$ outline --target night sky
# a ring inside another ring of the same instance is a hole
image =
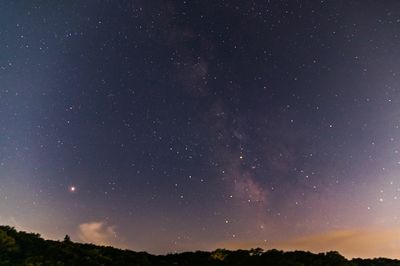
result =
[[[36,232],[49,239],[61,239],[67,234],[75,241],[109,245],[160,254],[190,250],[200,250],[251,248],[322,251],[337,250],[349,257],[387,256],[400,259],[400,36],[400,2],[395,0],[321,1],[214,0],[204,1],[142,0],[120,1],[5,1],[0,2],[0,224],[12,225],[21,230]]]

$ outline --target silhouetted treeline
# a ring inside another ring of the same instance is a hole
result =
[[[97,245],[73,243],[67,235],[63,241],[54,241],[42,239],[39,234],[28,233],[24,232],[17,232],[14,228],[7,226],[0,226],[0,265],[13,265],[36,266],[55,265],[60,266],[65,265],[72,266],[113,265],[164,266],[225,266],[223,265],[236,266],[242,265],[251,266],[353,266],[400,266],[400,261],[380,258],[371,260],[361,259],[348,260],[336,252],[332,252],[316,254],[301,251],[289,252],[284,252],[276,250],[264,251],[260,249],[230,251],[221,249],[211,252],[186,252],[178,254],[172,254],[161,256],[152,255],[144,252],[135,252],[128,250],[122,250],[110,247],[96,246]]]

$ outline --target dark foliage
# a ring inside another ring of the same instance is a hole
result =
[[[226,265],[233,266],[245,265],[254,266],[265,266],[269,265],[274,266],[400,266],[400,261],[380,258],[378,259],[358,259],[348,260],[336,252],[332,252],[316,254],[301,251],[287,252],[272,250],[264,252],[260,249],[230,251],[222,249],[219,249],[212,252],[188,252],[177,254],[170,254],[162,256],[157,256],[142,252],[135,252],[128,250],[122,250],[111,247],[98,246],[89,244],[81,244],[72,242],[67,235],[63,241],[58,241],[44,240],[37,234],[22,232],[17,232],[14,228],[7,226],[0,226],[0,265],[25,265],[23,266],[55,265],[59,266],[66,265],[70,266],[81,265],[87,266],[96,265],[105,265],[168,266],[222,266]]]

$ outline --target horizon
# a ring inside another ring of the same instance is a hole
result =
[[[19,265],[28,262],[34,261],[61,264],[66,263],[80,265],[90,263],[93,265],[123,265],[136,262],[139,265],[220,265],[246,265],[251,262],[258,265],[271,264],[284,265],[300,263],[323,265],[358,265],[389,265],[400,263],[400,260],[395,260],[381,257],[368,259],[358,258],[350,259],[343,256],[338,251],[332,251],[316,253],[299,250],[291,251],[286,251],[274,249],[268,250],[264,250],[260,248],[255,248],[247,250],[239,249],[234,250],[222,249],[218,249],[211,251],[200,250],[177,253],[170,253],[163,255],[152,254],[145,252],[137,252],[125,249],[120,249],[110,246],[102,246],[84,243],[83,244],[71,241],[70,237],[67,234],[62,241],[45,240],[35,233],[31,234],[24,232],[15,230],[15,228],[7,226],[0,226],[0,232],[1,238],[6,245],[2,247],[7,251],[1,255],[2,262],[8,265]]]
[[[306,252],[310,252],[314,254],[326,253],[332,251],[338,252],[348,260],[360,258],[363,259],[371,259],[386,258],[391,259],[400,260],[400,257],[396,257],[397,252],[393,253],[395,255],[390,255],[384,256],[378,254],[370,256],[356,255],[349,255],[344,249],[338,248],[341,250],[318,248],[320,249],[305,249],[300,246],[297,248],[293,246],[292,248],[284,247],[286,243],[281,243],[281,246],[274,246],[272,245],[261,248],[261,246],[253,245],[254,246],[249,245],[225,246],[216,246],[212,248],[198,249],[183,249],[178,251],[158,252],[150,252],[146,250],[135,250],[130,248],[106,243],[102,244],[97,243],[93,242],[86,242],[79,239],[72,239],[71,237],[71,241],[75,243],[88,244],[98,245],[103,246],[109,246],[117,249],[134,251],[135,252],[145,252],[152,255],[159,255],[178,254],[186,252],[195,252],[200,251],[211,252],[220,249],[224,249],[230,251],[245,250],[249,250],[253,249],[260,248],[264,251],[277,250],[287,252],[301,251]],[[21,230],[16,227],[12,226],[17,230],[29,233],[38,233],[42,238],[46,240],[57,241],[63,241],[66,235],[71,236],[68,234],[54,238],[47,238],[39,232]],[[308,243],[308,244],[314,245],[313,241]],[[342,230],[341,232],[346,232],[346,230]],[[5,226],[11,226],[9,225],[2,225]]]
[[[0,223],[35,232],[53,240],[67,234],[75,241],[124,247],[155,253],[188,250],[211,250],[218,247],[247,248],[255,246],[265,249],[335,250],[347,257],[387,257],[400,259],[400,114],[400,1],[309,1],[219,0],[191,1],[157,0],[40,2],[7,0],[0,3],[0,206]]]

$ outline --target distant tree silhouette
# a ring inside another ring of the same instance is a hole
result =
[[[65,242],[63,243],[71,243],[72,242],[70,237],[67,233],[67,236],[66,234],[63,241]]]
[[[333,251],[317,254],[302,251],[286,252],[275,250],[264,251],[259,248],[248,250],[240,250],[232,251],[224,249],[220,249],[210,252],[197,251],[157,256],[142,252],[137,252],[87,244],[73,243],[67,234],[62,241],[44,240],[37,234],[16,231],[14,227],[0,226],[0,266],[95,266],[99,265],[110,266],[199,266],[400,266],[400,261],[380,258],[376,259],[358,259],[348,260],[337,252]]]
[[[255,249],[250,249],[250,251],[249,251],[251,256],[259,256],[263,254],[263,249],[261,248],[253,248]]]
[[[212,252],[210,257],[214,260],[217,260],[222,261],[227,257],[228,253],[228,251],[224,249],[218,249],[213,252]]]
[[[18,251],[18,247],[14,238],[9,236],[8,236],[6,232],[2,230],[0,230],[0,254],[9,253],[13,253]]]

